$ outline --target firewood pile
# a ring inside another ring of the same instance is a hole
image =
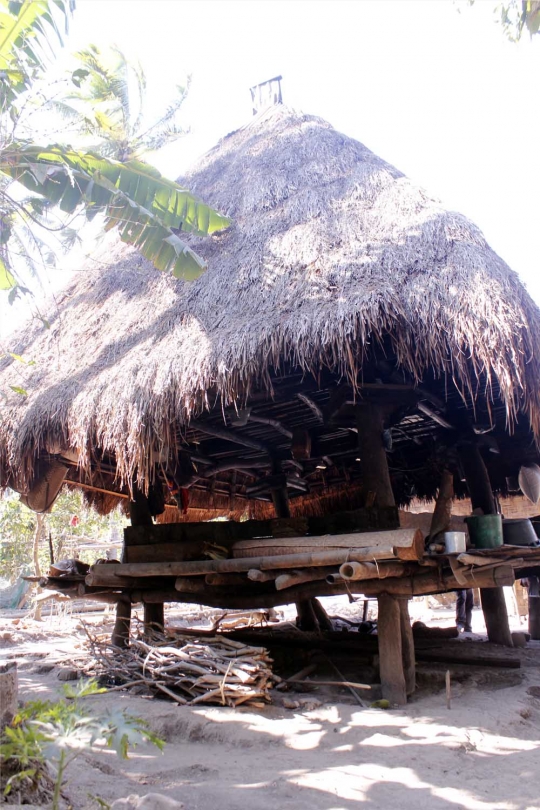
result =
[[[103,637],[91,635],[87,629],[89,650],[95,663],[95,674],[117,685],[113,688],[131,688],[145,686],[154,694],[163,694],[182,705],[195,705],[201,703],[211,703],[233,707],[244,705],[260,708],[271,701],[269,690],[280,679],[271,671],[272,661],[266,648],[248,645],[222,636],[208,636],[201,638],[179,635],[171,636],[155,632],[148,638],[137,637],[131,638],[129,647],[122,649],[113,646]]]

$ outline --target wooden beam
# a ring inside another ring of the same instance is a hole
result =
[[[275,428],[275,430],[279,432],[291,440],[293,436],[293,432],[290,430],[278,420],[271,418],[262,416],[257,414],[251,413],[248,421],[256,423],[264,424]]]
[[[270,450],[265,444],[249,437],[228,429],[197,422],[193,424],[193,428],[200,432],[213,437],[245,446],[258,451],[269,454]]]

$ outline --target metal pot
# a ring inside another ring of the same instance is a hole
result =
[[[508,545],[523,546],[537,546],[539,543],[537,536],[530,519],[503,519],[503,532],[504,544]]]
[[[449,554],[458,553],[462,553],[466,551],[466,536],[465,532],[453,531],[443,533],[445,548],[445,553]]]

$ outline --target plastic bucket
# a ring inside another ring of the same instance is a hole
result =
[[[465,518],[466,525],[467,524],[472,545],[476,548],[494,548],[503,545],[503,540],[502,519],[500,515],[475,515]]]

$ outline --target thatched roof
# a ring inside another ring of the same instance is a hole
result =
[[[87,469],[97,452],[115,458],[121,480],[148,476],[151,449],[174,455],[184,425],[204,409],[245,399],[253,388],[271,388],[276,369],[331,370],[355,386],[361,378],[363,360],[377,344],[392,348],[395,365],[419,382],[429,369],[473,400],[480,396],[503,403],[510,425],[522,411],[536,439],[540,436],[540,313],[514,272],[492,251],[478,228],[462,215],[447,211],[423,190],[360,143],[341,134],[324,121],[278,105],[222,140],[181,182],[234,221],[230,229],[196,243],[196,248],[208,261],[208,272],[190,284],[159,274],[133,250],[118,243],[108,245],[105,254],[80,271],[47,315],[51,329],[33,322],[9,348],[37,362],[24,370],[26,398],[10,393],[0,412],[0,468],[28,480],[35,459],[42,451],[62,447],[77,448]],[[0,391],[20,383],[21,366],[5,358],[0,364]]]

